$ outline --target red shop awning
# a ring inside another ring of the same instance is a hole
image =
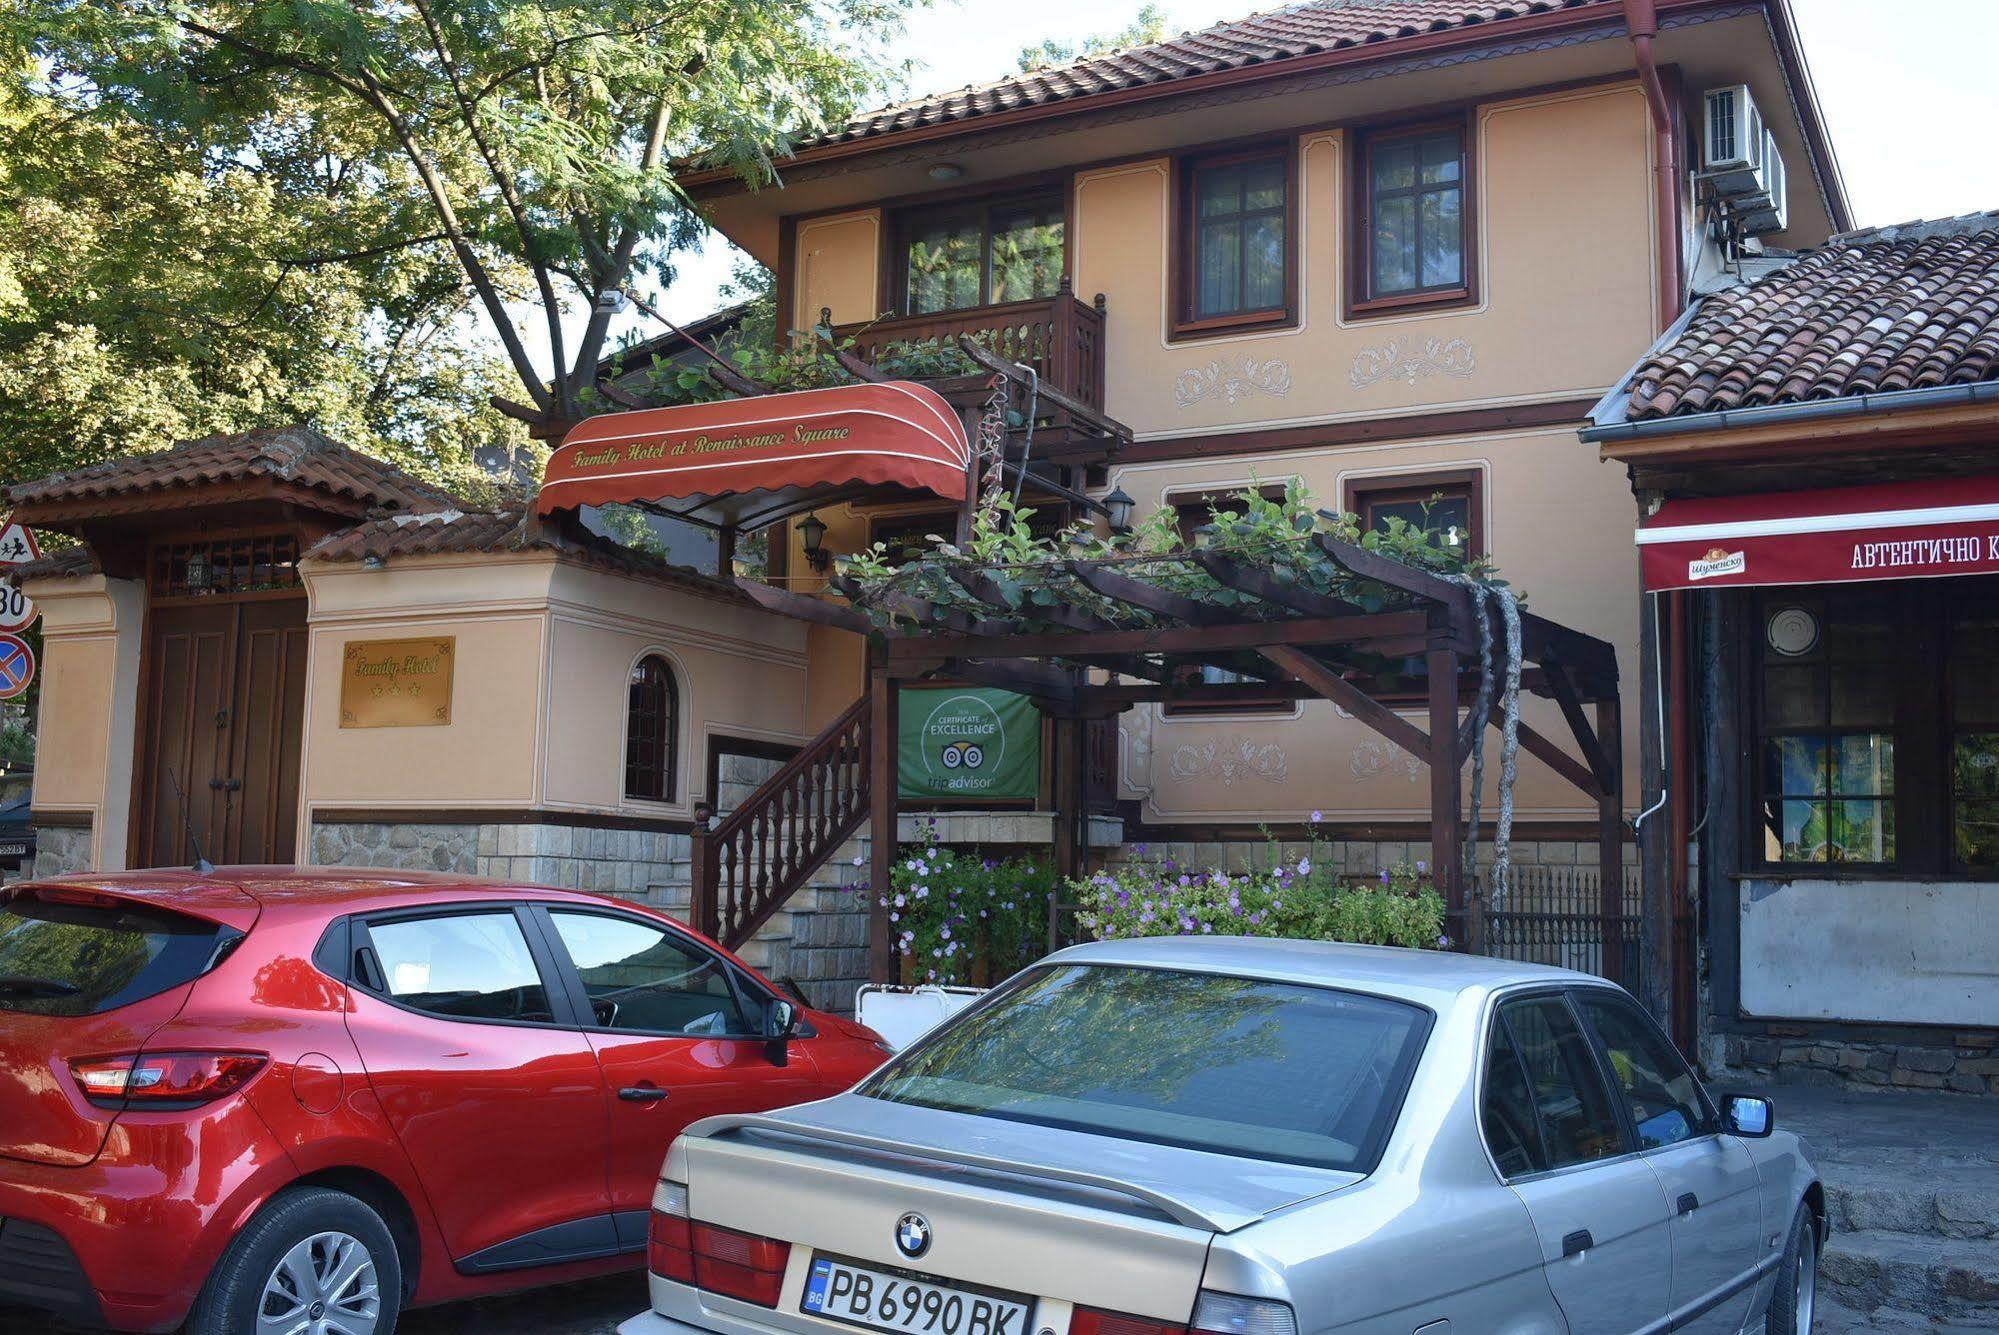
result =
[[[1999,476],[1668,501],[1637,531],[1644,585],[1649,590],[1870,581],[1999,572]]]
[[[933,390],[908,382],[881,382],[601,415],[574,426],[548,461],[537,505],[543,515],[588,505],[635,504],[704,523],[752,528],[818,505],[865,498],[928,495],[961,502],[966,494],[969,447],[959,415]]]

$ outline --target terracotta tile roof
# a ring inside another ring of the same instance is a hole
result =
[[[1682,328],[1653,349],[1631,374],[1624,420],[1643,420],[1999,380],[1999,211],[1843,234],[1757,281],[1703,298]]]
[[[455,503],[452,495],[418,480],[387,463],[351,449],[306,425],[290,425],[191,441],[163,451],[123,457],[8,487],[7,498],[15,505],[78,501],[145,492],[266,478],[360,502],[374,509],[425,510]]]
[[[0,567],[0,579],[18,585],[37,580],[72,578],[98,573],[101,567],[93,551],[86,545],[80,543],[46,555],[35,561],[9,567]]]
[[[1339,49],[1378,44],[1548,12],[1594,6],[1616,8],[1616,0],[1516,0],[1512,3],[1471,3],[1467,0],[1317,0],[1249,16],[1161,41],[899,103],[857,117],[838,130],[797,144],[799,150],[953,122],[971,121],[987,115],[1197,77],[1255,65],[1274,65]]]
[[[484,511],[443,510],[378,518],[335,532],[303,553],[302,559],[342,563],[454,554],[504,554],[551,552],[596,568],[646,578],[694,593],[735,601],[749,601],[731,584],[593,536],[531,535],[523,528],[523,512],[517,508]]]

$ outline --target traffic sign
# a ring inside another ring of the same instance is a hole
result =
[[[0,565],[15,565],[24,564],[40,559],[41,552],[32,532],[10,519],[0,523]]]
[[[25,693],[34,679],[36,662],[32,649],[20,636],[10,633],[0,633],[0,700],[14,699]]]
[[[0,583],[0,632],[20,631],[32,624],[38,614],[34,601],[22,590],[10,584]]]

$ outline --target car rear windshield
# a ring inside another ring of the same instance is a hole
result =
[[[209,922],[139,904],[80,903],[27,895],[0,902],[0,1010],[59,1016],[91,1015],[111,1010],[188,982],[205,972],[234,931]]]
[[[877,1072],[857,1092],[875,1098],[1135,1140],[1348,1171],[1371,1171],[1395,1118],[1429,1025],[1429,1012],[1408,1003],[1331,988],[1240,977],[1111,965],[1048,965]]]

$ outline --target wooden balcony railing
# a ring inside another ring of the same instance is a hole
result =
[[[992,351],[1000,357],[1029,366],[1052,387],[1101,412],[1104,405],[1104,342],[1105,308],[1101,294],[1092,305],[1075,299],[1065,276],[1060,291],[1050,298],[912,316],[883,318],[863,325],[845,325],[834,329],[835,338],[854,338],[854,353],[867,362],[877,361],[885,345],[951,339],[963,334],[985,335]]]
[[[692,915],[696,928],[733,950],[741,947],[859,827],[869,811],[870,751],[869,698],[864,695],[723,819],[708,827],[705,811],[698,811],[692,846]]]

